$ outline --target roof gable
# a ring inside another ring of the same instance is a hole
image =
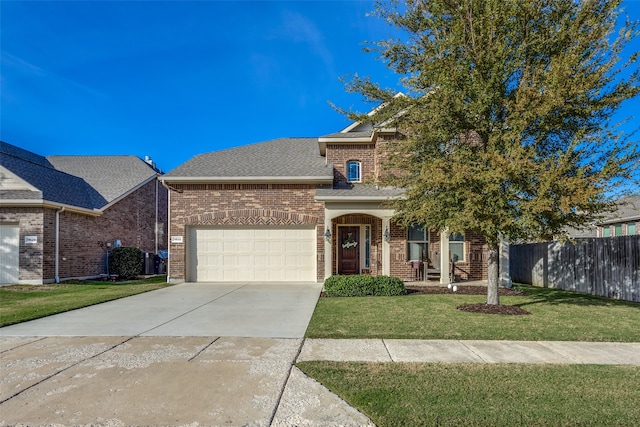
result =
[[[135,156],[54,156],[44,157],[4,142],[0,142],[0,165],[12,174],[30,185],[30,189],[5,186],[0,181],[0,194],[3,200],[22,200],[29,199],[57,203],[90,210],[102,209],[155,177],[157,172],[149,165]]]
[[[632,221],[640,220],[640,195],[634,195],[630,196],[627,196],[619,200],[617,210],[607,216],[598,223],[602,225],[611,224],[619,222]]]
[[[1,165],[37,190],[29,192],[23,190],[3,188],[2,199],[39,199],[88,209],[92,209],[106,202],[82,179],[57,170],[41,161],[33,162],[34,156],[17,157],[11,154],[23,154],[18,151],[12,150],[10,154],[3,150],[0,161]]]
[[[117,199],[138,186],[156,176],[155,170],[149,165],[136,156],[47,156],[47,160],[58,170],[77,177],[81,178],[91,186],[103,201],[100,207]]]

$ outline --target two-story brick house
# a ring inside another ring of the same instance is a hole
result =
[[[376,180],[383,173],[382,160],[388,145],[393,144],[396,137],[394,130],[375,130],[368,124],[354,123],[340,132],[317,138],[286,138],[198,155],[162,177],[162,181],[169,189],[169,233],[171,237],[169,256],[169,281],[320,281],[334,274],[352,274],[393,275],[404,279],[421,278],[425,270],[413,261],[424,262],[442,283],[449,283],[450,258],[454,258],[456,279],[486,279],[485,239],[470,232],[460,235],[439,234],[421,227],[403,228],[392,220],[394,212],[384,201],[403,195],[398,189],[376,187]]]

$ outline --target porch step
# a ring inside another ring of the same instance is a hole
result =
[[[427,280],[432,279],[439,279],[440,277],[440,270],[438,269],[426,269],[426,278]]]

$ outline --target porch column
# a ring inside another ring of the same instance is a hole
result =
[[[390,231],[390,217],[382,217],[382,235],[383,233],[382,242],[382,274],[389,276],[390,274],[390,266],[391,262],[390,257],[391,259],[390,252],[390,242],[387,241],[384,236],[385,231],[388,230]]]
[[[331,232],[332,228],[332,221],[333,217],[329,215],[329,211],[325,208],[325,219],[323,233],[324,245],[324,278],[325,280],[333,274],[332,269],[333,262],[332,258],[333,252],[332,243],[333,235],[328,240],[324,235],[328,228]]]
[[[509,255],[510,245],[509,241],[500,234],[499,251],[499,258],[500,280],[500,285],[504,287],[510,288],[512,285],[510,275]]]
[[[450,264],[449,241],[449,232],[447,228],[441,233],[440,240],[440,280],[440,284],[448,284],[451,282],[450,277],[450,270],[449,272]]]

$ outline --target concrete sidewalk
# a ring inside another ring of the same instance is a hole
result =
[[[612,364],[640,364],[640,343],[405,340],[382,339],[350,340],[217,337],[162,337],[158,336],[110,337],[34,337],[0,336],[0,425],[80,425],[89,426],[158,425],[169,426],[202,425],[213,426],[374,426],[369,419],[294,366],[295,361],[318,360],[389,362]]]
[[[540,363],[563,364],[603,364],[640,365],[640,343],[569,342],[551,341],[498,341],[462,340],[419,340],[397,339],[306,339],[297,361],[318,360],[344,361],[391,362],[468,363]]]

